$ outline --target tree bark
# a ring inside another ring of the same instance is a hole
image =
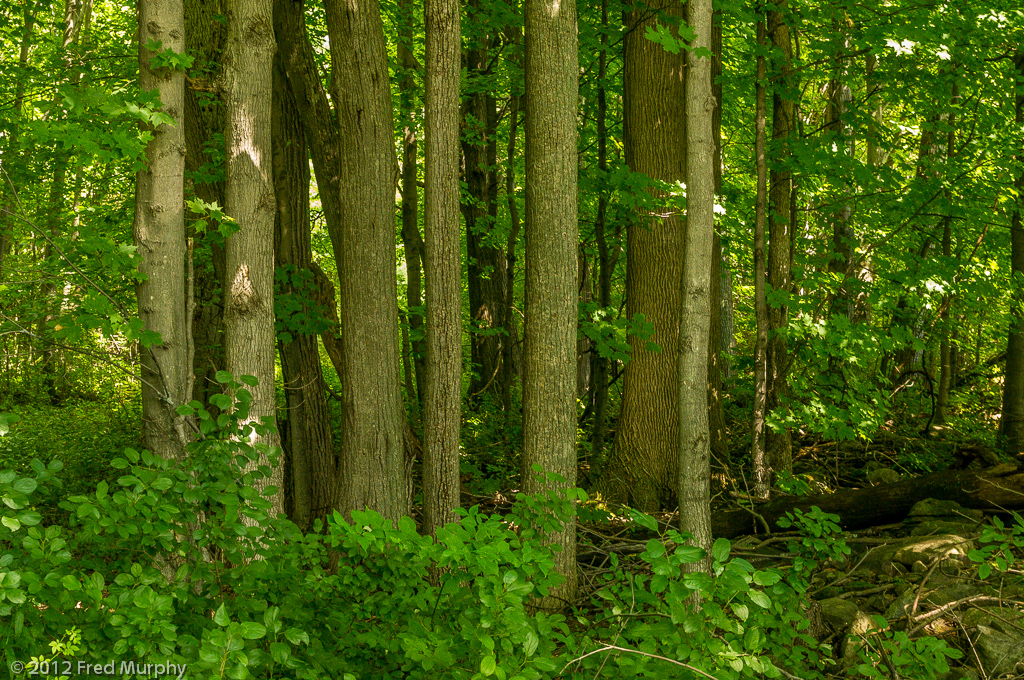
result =
[[[575,360],[577,313],[577,108],[578,86],[577,20],[575,0],[527,0],[525,73],[528,114],[526,118],[526,261],[523,402],[523,487],[527,494],[575,487],[577,466],[575,440],[576,429]],[[575,517],[547,537],[562,550],[555,555],[556,569],[566,581],[538,603],[541,608],[560,607],[575,600],[577,587]],[[562,477],[564,482],[551,482],[535,476],[534,464]]]
[[[340,505],[345,513],[370,507],[394,522],[409,511],[404,456],[405,417],[401,402],[394,213],[397,168],[393,138],[392,107],[385,40],[378,1],[330,0],[325,3],[333,75],[331,93],[337,116],[317,115],[319,134],[339,140],[336,158],[324,158],[324,174],[314,166],[321,192],[333,192],[337,212],[328,225],[339,273],[339,312],[343,378],[340,396],[343,424],[340,445],[341,469]],[[336,131],[325,131],[336,123]],[[324,143],[322,153],[332,147]]]
[[[686,113],[687,117],[687,207],[686,211],[687,229],[682,280],[682,321],[680,331],[679,380],[679,480],[680,530],[692,534],[694,543],[710,551],[712,542],[710,508],[710,437],[708,391],[708,357],[711,350],[711,279],[714,236],[714,167],[715,147],[712,120],[715,102],[712,86],[712,57],[697,52],[710,52],[712,44],[712,0],[688,0],[687,5],[688,22],[696,34],[691,50],[687,51]],[[710,570],[710,556],[685,568]]]
[[[496,228],[497,206],[497,113],[495,96],[490,86],[492,57],[490,50],[493,38],[486,28],[479,27],[466,53],[467,88],[463,113],[464,134],[462,141],[467,201],[461,206],[466,225],[467,259],[467,283],[471,324],[471,363],[473,374],[469,389],[470,402],[474,404],[485,391],[497,397],[501,390],[500,377],[504,344],[510,339],[505,316],[506,258],[501,244],[495,242],[491,234]],[[482,16],[479,0],[471,0],[469,6],[475,10],[470,16]]]
[[[400,92],[400,111],[403,122],[401,192],[402,199],[401,214],[401,233],[406,269],[406,296],[407,322],[409,327],[411,359],[415,374],[415,391],[408,390],[407,398],[414,399],[422,410],[424,401],[424,387],[426,379],[426,352],[423,336],[422,262],[424,245],[418,222],[418,188],[417,183],[418,167],[418,144],[416,126],[414,118],[415,80],[413,76],[417,63],[412,50],[415,24],[415,11],[410,0],[402,0],[399,5],[403,23],[401,27],[402,36],[398,44],[398,54],[401,67]]]
[[[255,377],[259,383],[248,390],[253,395],[247,422],[276,425],[273,295],[275,201],[272,172],[271,125],[272,77],[275,46],[271,0],[227,0],[228,35],[224,74],[225,140],[227,155],[226,212],[237,222],[239,230],[229,237],[225,245],[226,278],[225,285],[225,351],[227,370],[238,379],[246,374]],[[283,512],[283,475],[280,463],[273,467],[270,476],[256,483],[258,491],[271,485],[278,490],[270,499],[274,505],[271,513]],[[268,430],[249,439],[275,447],[281,440],[275,430]],[[269,465],[267,454],[261,453],[257,465]]]
[[[194,67],[189,76],[191,83],[185,90],[184,129],[187,152],[185,156],[187,179],[197,199],[223,207],[225,203],[225,175],[223,133],[225,123],[221,88],[219,82],[226,37],[226,26],[214,17],[226,14],[221,0],[213,0],[206,2],[185,2],[185,35],[187,52],[195,57]],[[209,396],[222,390],[215,378],[216,372],[225,368],[223,329],[223,289],[225,277],[224,247],[219,234],[210,229],[206,234],[192,234],[193,282],[191,328],[194,351],[192,365],[194,378],[191,398],[204,404],[215,417],[220,411],[209,404]]]
[[[427,373],[424,409],[423,531],[434,535],[439,528],[457,519],[456,510],[459,505],[459,440],[461,413],[461,283],[459,197],[459,86],[461,63],[460,0],[426,0],[426,79],[425,84],[426,128],[425,179],[426,331]]]
[[[717,537],[733,538],[745,534],[765,531],[762,519],[772,531],[780,530],[777,521],[796,508],[806,511],[815,505],[826,512],[839,515],[843,530],[850,531],[902,521],[916,502],[926,499],[951,500],[969,508],[1004,511],[1024,509],[1024,473],[1016,472],[1010,464],[986,470],[947,470],[895,483],[814,496],[787,496],[762,505],[754,505],[753,510],[761,517],[757,517],[748,509],[715,512],[712,533]]]
[[[794,130],[796,85],[792,68],[792,44],[790,27],[787,23],[788,1],[783,0],[775,4],[776,10],[768,12],[767,29],[776,59],[772,70],[780,76],[773,95],[772,137],[774,153],[770,165],[767,272],[768,286],[776,293],[790,293],[792,285],[792,257],[791,206],[792,172],[787,166],[791,153],[788,141]],[[784,334],[788,323],[788,308],[785,303],[768,305],[769,339],[767,347],[767,412],[777,412],[785,409],[784,400],[787,389],[788,351]],[[768,428],[765,433],[766,460],[771,473],[792,472],[792,443],[788,428],[778,432]]]
[[[327,398],[327,389],[322,372],[317,335],[298,329],[285,328],[291,338],[278,340],[288,426],[282,429],[282,442],[287,464],[285,507],[290,519],[303,529],[309,530],[316,519],[326,519],[336,505],[337,472]],[[273,175],[277,210],[275,224],[275,253],[278,270],[286,273],[285,281],[280,287],[280,294],[296,297],[304,307],[300,313],[309,317],[316,313],[315,276],[313,271],[309,211],[310,172],[304,132],[287,80],[278,61],[274,71],[274,98],[272,115]]]
[[[660,215],[641,215],[627,227],[627,315],[631,318],[640,313],[655,329],[648,341],[630,338],[631,352],[625,371],[622,405],[614,447],[596,488],[607,498],[652,513],[677,503],[679,422],[679,379],[678,366],[684,231],[683,216],[675,213]],[[652,10],[683,20],[683,4],[675,0],[661,0],[650,7],[627,14],[624,53],[623,100],[625,157],[630,170],[673,184],[686,181],[685,55],[671,53],[645,37],[645,28],[655,22]],[[661,351],[648,351],[647,342],[657,343]]]
[[[1024,169],[1015,180],[1018,196],[1011,222],[1011,285],[1014,292],[1014,303],[1011,307],[1011,320],[1008,334],[1000,434],[1004,441],[1004,447],[1007,452],[1017,455],[1024,453],[1024,314],[1021,310],[1024,306]],[[1017,48],[1014,61],[1017,70],[1015,86],[1016,104],[1015,122],[1019,125],[1024,123],[1024,82],[1024,43]],[[1024,146],[1017,153],[1024,158]]]
[[[0,284],[3,280],[5,261],[12,248],[14,233],[14,226],[17,222],[15,195],[11,191],[11,185],[18,186],[18,179],[11,176],[10,160],[18,148],[18,141],[20,137],[20,122],[23,112],[27,77],[20,77],[15,87],[15,94],[12,106],[12,115],[15,121],[9,134],[3,155],[4,163],[4,172],[0,177]],[[23,73],[28,63],[29,51],[31,47],[35,25],[35,15],[31,6],[27,5],[23,11],[23,28],[18,61],[19,72]]]
[[[185,148],[183,117],[185,73],[182,69],[155,68],[153,64],[154,52],[145,47],[150,40],[160,41],[163,49],[179,54],[185,51],[183,5],[181,0],[145,0],[138,5],[140,91],[157,90],[164,113],[175,119],[176,125],[163,124],[156,127],[146,149],[147,165],[137,173],[133,237],[141,259],[139,270],[146,277],[136,285],[139,314],[145,329],[160,334],[160,343],[141,347],[143,429],[147,447],[155,454],[172,459],[183,459],[188,438],[185,419],[174,410],[191,399],[192,351],[188,329],[186,289],[187,255],[184,216],[184,170]]]
[[[761,499],[767,499],[771,481],[771,473],[765,453],[765,434],[767,407],[767,355],[769,318],[766,297],[766,278],[765,237],[767,214],[766,107],[766,69],[764,52],[767,52],[766,37],[767,32],[764,19],[759,17],[756,28],[758,45],[761,50],[757,56],[755,95],[755,160],[757,177],[755,211],[754,248],[755,315],[756,331],[754,369],[754,395],[751,428],[751,456],[754,478],[754,496]]]

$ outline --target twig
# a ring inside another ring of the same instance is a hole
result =
[[[574,659],[566,664],[560,672],[564,672],[569,666],[582,660],[590,656],[598,653],[612,650],[639,655],[664,661],[677,666],[685,668],[711,680],[720,680],[700,669],[682,662],[665,657],[628,648],[621,647],[613,645],[606,645]]]

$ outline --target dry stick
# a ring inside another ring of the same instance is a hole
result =
[[[664,661],[677,666],[685,668],[711,680],[719,680],[718,678],[705,672],[700,669],[682,662],[665,657],[632,649],[611,645],[607,645],[587,653],[567,663],[561,672],[564,672],[569,666],[597,653],[612,650],[639,655]]]

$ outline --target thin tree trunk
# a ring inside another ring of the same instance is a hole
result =
[[[287,415],[287,436],[281,436],[288,467],[286,510],[297,526],[309,530],[316,519],[326,519],[336,506],[337,472],[325,383],[321,365],[317,335],[288,328],[286,319],[278,319],[285,322],[291,340],[278,342]],[[299,297],[308,316],[315,307],[315,275],[311,269],[312,257],[309,199],[310,172],[304,132],[296,106],[280,63],[276,63],[274,73],[274,104],[272,113],[273,175],[277,210],[275,224],[275,253],[278,269],[287,273],[287,282],[280,287],[281,294]]]
[[[1008,336],[1000,434],[1005,443],[1004,447],[1007,452],[1017,455],[1024,453],[1024,314],[1021,310],[1024,306],[1024,169],[1014,181],[1019,194],[1011,223],[1011,273],[1015,304],[1011,305],[1012,314]],[[1015,84],[1016,104],[1015,122],[1019,125],[1024,123],[1024,62],[1024,43],[1018,47],[1014,60],[1017,71]],[[1024,156],[1024,146],[1018,152]]]
[[[195,376],[191,398],[204,404],[214,417],[220,412],[208,399],[222,390],[215,378],[216,372],[225,368],[223,336],[223,289],[225,277],[224,248],[219,234],[213,229],[204,234],[193,236],[190,246],[193,260],[193,285],[191,324],[194,351],[192,369]],[[225,176],[223,134],[225,120],[221,89],[216,82],[217,74],[211,74],[208,81],[196,75],[192,86],[185,89],[184,131],[187,150],[185,161],[188,174],[205,180],[193,179],[191,189],[199,200],[223,207],[225,203]],[[219,62],[225,46],[226,26],[215,18],[226,14],[221,0],[212,0],[208,2],[185,2],[185,35],[187,51],[200,63]]]
[[[228,35],[224,74],[225,142],[227,157],[226,211],[237,223],[238,231],[228,238],[225,247],[226,274],[225,289],[225,352],[227,369],[237,379],[247,375],[255,377],[258,383],[249,389],[252,396],[247,422],[274,424],[276,411],[273,289],[275,204],[272,172],[271,129],[272,79],[275,43],[271,0],[227,0]],[[273,513],[283,512],[283,471],[280,464],[272,467],[271,475],[254,484],[258,490],[272,485],[278,492],[271,497]],[[275,430],[256,431],[252,440],[278,447],[280,439]],[[267,453],[261,453],[257,465],[269,465]]]
[[[698,55],[698,50],[710,51],[712,46],[712,0],[689,0],[687,4],[688,22],[695,32],[694,49],[687,51],[686,113],[687,117],[687,233],[682,280],[682,322],[680,331],[679,378],[679,493],[681,531],[691,533],[695,544],[710,551],[712,540],[710,510],[710,440],[707,372],[711,341],[711,278],[714,236],[714,174],[715,144],[712,119],[715,103],[712,87],[713,58]],[[710,570],[710,556],[685,568]]]
[[[462,141],[467,201],[461,206],[466,225],[467,263],[467,283],[471,324],[471,363],[473,374],[469,389],[469,401],[474,404],[485,391],[499,396],[501,388],[498,379],[500,373],[503,346],[508,340],[508,335],[499,331],[508,327],[505,318],[506,258],[501,246],[493,244],[487,235],[495,228],[497,212],[497,182],[496,171],[497,113],[495,95],[485,84],[490,77],[491,61],[490,47],[494,40],[486,28],[479,27],[480,33],[469,39],[470,47],[466,53],[468,91],[463,112],[463,122],[466,132]],[[481,11],[478,0],[471,0],[469,6],[476,10],[472,17]]]
[[[3,280],[5,260],[11,250],[14,233],[14,226],[17,221],[15,196],[11,185],[18,186],[16,178],[11,176],[11,162],[17,149],[20,136],[20,121],[23,112],[27,77],[19,77],[15,89],[15,94],[12,107],[12,115],[15,121],[11,128],[3,155],[3,172],[0,176],[0,284]],[[35,16],[31,5],[27,5],[23,11],[23,29],[18,62],[19,71],[23,73],[27,66],[35,25]]]
[[[767,282],[773,291],[788,294],[791,290],[792,243],[791,208],[792,171],[783,166],[790,154],[789,139],[794,130],[796,89],[792,68],[792,44],[790,28],[786,22],[788,13],[788,0],[783,0],[775,4],[776,9],[768,12],[767,30],[772,42],[773,52],[778,56],[772,70],[781,76],[773,94],[772,136],[774,153],[771,162],[769,192]],[[784,334],[788,323],[788,311],[787,304],[769,305],[768,314],[770,335],[767,347],[767,410],[772,413],[784,409],[784,399],[787,391],[788,351]],[[792,472],[792,442],[788,429],[777,432],[770,429],[765,432],[766,459],[769,468],[773,473]]]
[[[577,109],[578,81],[577,18],[575,0],[527,0],[525,77],[529,111],[526,121],[526,225],[527,235],[523,399],[523,489],[528,493],[571,489],[576,485],[576,453],[575,342],[577,318]],[[572,516],[561,528],[548,534],[549,540],[562,549],[554,555],[556,570],[566,581],[537,603],[540,608],[559,608],[574,601],[577,589],[575,511]],[[536,476],[533,465],[562,477],[564,482],[551,482]]]
[[[751,457],[754,476],[754,493],[757,498],[767,499],[771,481],[771,474],[765,454],[765,434],[767,407],[767,375],[768,311],[766,299],[765,238],[767,211],[766,110],[766,68],[764,55],[760,52],[757,59],[757,70],[755,90],[755,137],[756,189],[754,247],[755,315],[756,331],[754,373],[754,394],[751,437]],[[758,45],[767,50],[765,21],[762,15],[758,21],[756,30]]]
[[[139,314],[145,329],[160,334],[160,343],[141,347],[143,427],[146,445],[153,453],[169,459],[183,459],[188,438],[185,419],[174,410],[190,401],[192,381],[192,348],[189,341],[186,292],[186,273],[188,269],[184,214],[184,70],[152,69],[153,52],[145,46],[151,41],[160,41],[163,49],[180,54],[185,52],[183,0],[146,0],[139,3],[138,24],[139,86],[141,91],[156,91],[162,104],[162,111],[177,121],[175,125],[161,124],[152,131],[153,137],[146,147],[147,166],[137,173],[133,232],[134,242],[141,257],[139,269],[144,279],[136,285]]]
[[[722,342],[723,322],[722,287],[725,270],[721,240],[717,231],[713,231],[713,250],[711,268],[711,321],[708,357],[708,401],[711,455],[720,466],[726,464],[729,457],[729,446],[722,394],[724,357],[722,348],[727,344]],[[716,10],[712,19],[712,89],[715,105],[712,115],[712,135],[714,146],[712,169],[714,194],[716,198],[722,194],[721,110],[722,98],[722,87],[718,81],[722,71],[721,12]]]
[[[426,0],[426,76],[425,87],[426,121],[425,188],[426,326],[427,375],[424,409],[423,526],[425,533],[435,534],[438,528],[457,519],[456,510],[459,505],[459,438],[461,414],[461,284],[459,200],[459,88],[461,55],[460,0]]]
[[[607,427],[607,409],[609,386],[609,359],[594,351],[591,356],[591,395],[592,421],[590,439],[592,461],[600,463],[603,456]],[[601,0],[601,19],[602,31],[600,35],[601,49],[598,60],[597,117],[596,123],[597,139],[598,171],[603,183],[608,171],[607,148],[608,141],[607,120],[608,111],[605,81],[607,77],[608,23],[608,0]],[[595,231],[598,253],[597,300],[602,310],[611,306],[611,283],[615,265],[618,259],[618,249],[612,254],[609,250],[607,235],[608,196],[603,187],[598,197]]]
[[[414,118],[415,84],[414,74],[417,63],[412,51],[416,23],[415,12],[411,0],[401,0],[400,5],[402,36],[398,44],[398,54],[402,70],[400,82],[400,110],[403,122],[401,194],[402,198],[401,232],[406,270],[406,303],[408,312],[407,319],[410,333],[415,338],[410,340],[413,366],[415,370],[416,382],[415,392],[409,392],[409,398],[415,397],[417,404],[423,409],[424,387],[426,379],[426,352],[423,336],[422,264],[424,245],[418,223],[417,153],[418,149],[416,125]]]
[[[506,330],[508,334],[502,347],[502,362],[499,391],[501,405],[507,425],[511,423],[513,416],[511,402],[511,391],[516,365],[514,352],[518,341],[517,325],[513,322],[514,304],[516,247],[521,226],[515,188],[515,169],[516,141],[519,124],[520,96],[513,95],[510,104],[510,119],[508,141],[506,152],[506,195],[509,214],[509,234],[506,241],[506,259],[505,264],[507,285],[505,291],[503,317],[507,322]]]

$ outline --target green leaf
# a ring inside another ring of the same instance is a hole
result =
[[[19,493],[27,495],[32,493],[37,487],[37,483],[33,478],[23,477],[15,481],[12,487],[13,490]]]
[[[79,591],[83,589],[78,579],[73,576],[69,574],[64,576],[61,580],[62,585],[69,591]]]
[[[17,531],[21,528],[21,524],[16,518],[4,515],[0,520],[2,524],[12,531]]]
[[[650,516],[637,510],[630,508],[629,513],[634,522],[651,531],[658,532],[658,525],[656,520]]]
[[[729,540],[724,538],[718,538],[714,543],[712,549],[713,558],[720,563],[724,563],[728,558],[731,548],[731,544]]]
[[[771,605],[771,600],[766,594],[760,591],[752,590],[749,594],[752,601],[759,606],[767,610]]]
[[[227,612],[225,605],[222,603],[216,611],[213,621],[219,626],[224,627],[230,623],[230,618]]]
[[[480,672],[483,676],[488,677],[495,673],[496,663],[495,656],[484,656],[481,661],[480,666]]]
[[[218,383],[225,384],[233,381],[233,375],[227,371],[221,370],[216,372],[215,379]]]
[[[266,627],[260,623],[249,621],[241,623],[240,630],[242,637],[246,639],[253,640],[261,639],[266,633]]]

